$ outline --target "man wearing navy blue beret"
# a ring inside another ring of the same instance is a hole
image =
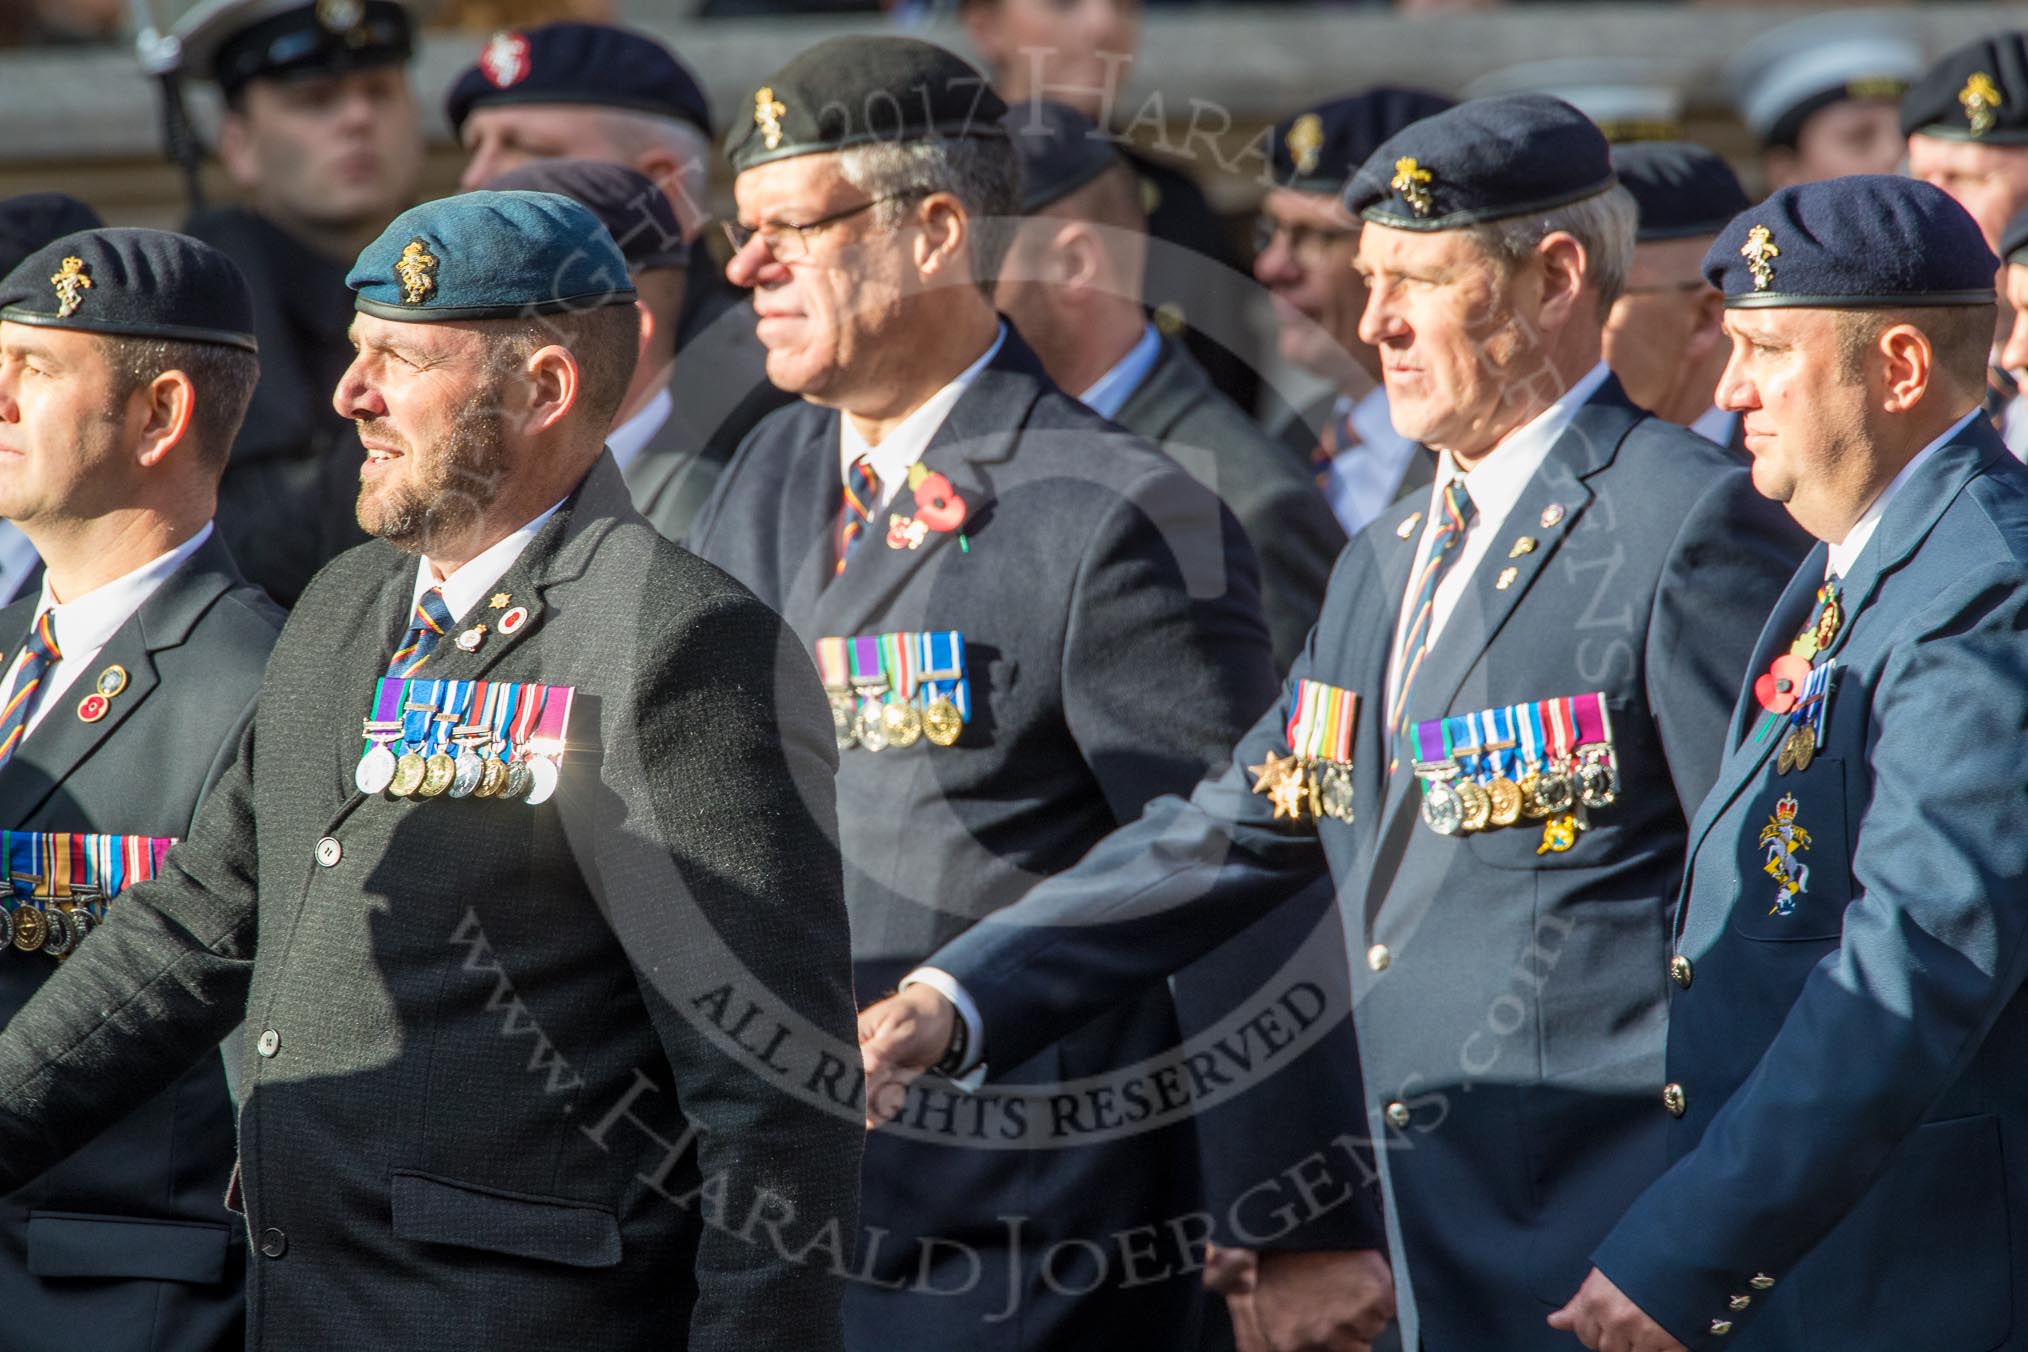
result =
[[[168,1084],[244,1018],[238,1170],[230,1197],[251,1237],[247,1346],[277,1352],[326,1347],[475,1348],[838,1352],[842,1286],[856,1206],[860,1124],[787,1090],[851,1048],[852,1006],[823,695],[806,656],[752,593],[660,537],[634,510],[603,440],[631,374],[638,325],[624,257],[591,211],[557,194],[470,193],[403,212],[353,265],[355,356],[332,397],[362,442],[356,517],[373,539],[317,574],[267,666],[251,725],[228,754],[194,828],[0,1034],[0,1187],[23,1184]]]
[[[1690,818],[1715,777],[1735,690],[1765,616],[1804,551],[1800,534],[1723,449],[1631,406],[1601,359],[1601,332],[1633,252],[1634,212],[1599,130],[1568,103],[1530,94],[1469,102],[1412,125],[1382,145],[1355,175],[1347,203],[1363,220],[1357,263],[1370,291],[1360,335],[1380,350],[1395,425],[1441,453],[1432,490],[1391,507],[1341,555],[1317,628],[1278,702],[1234,747],[1232,768],[1150,808],[995,925],[970,931],[926,960],[971,1005],[959,1035],[955,1002],[924,984],[863,1015],[871,1105],[886,1112],[911,1071],[946,1057],[959,1072],[1018,1056],[1053,1027],[1078,1021],[1325,879],[1335,888],[1347,944],[1366,1113],[1315,1148],[1338,1157],[1371,1139],[1385,1199],[1403,1345],[1447,1352],[1550,1352],[1569,1343],[1542,1319],[1580,1281],[1595,1242],[1658,1171],[1666,1123],[1662,1050],[1669,916]],[[1257,1298],[1280,1346],[1359,1345],[1374,1334],[1363,1321],[1318,1328],[1271,1313],[1281,1296],[1265,1281]]]
[[[1818,540],[1768,618],[1724,740],[1725,764],[1691,827],[1687,876],[1672,920],[1668,1052],[1671,1164],[1593,1251],[1594,1271],[1554,1324],[1609,1352],[1712,1348],[2027,1348],[2028,1098],[2019,1069],[2028,1050],[2028,913],[2019,896],[2028,865],[2028,784],[2018,764],[2028,721],[2028,474],[1980,416],[1996,262],[1973,219],[1938,189],[1902,178],[1861,176],[1786,189],[1734,219],[1705,257],[1705,275],[1725,293],[1733,352],[1719,397],[1744,417],[1755,485]]]

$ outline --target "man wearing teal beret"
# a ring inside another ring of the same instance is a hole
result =
[[[254,716],[188,837],[0,1035],[0,1185],[18,1187],[166,1084],[244,1018],[240,1165],[231,1195],[251,1238],[248,1347],[282,1352],[327,1347],[744,1351],[839,1348],[843,1253],[824,1236],[854,1228],[860,1129],[853,1113],[816,1108],[788,1090],[853,1050],[852,1009],[823,697],[807,658],[751,593],[659,537],[638,513],[602,439],[631,376],[639,328],[624,257],[587,208],[551,193],[481,191],[401,214],[352,267],[354,358],[332,397],[364,446],[356,517],[373,537],[313,578],[268,666]]]

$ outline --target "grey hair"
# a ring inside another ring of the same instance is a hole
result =
[[[687,227],[693,219],[701,220],[710,217],[709,174],[714,148],[708,136],[689,123],[674,118],[630,110],[606,109],[615,147],[625,156],[636,157],[653,148],[667,151],[679,164],[676,183],[657,185],[685,206],[684,222]]]
[[[839,152],[839,171],[850,184],[874,198],[897,198],[875,208],[876,223],[887,229],[900,224],[916,198],[937,192],[951,193],[962,205],[973,240],[970,261],[974,279],[990,302],[994,293],[994,283],[1020,222],[1021,162],[1009,141],[982,137],[941,137],[903,142],[875,142],[848,147]]]
[[[1511,270],[1530,257],[1545,238],[1554,233],[1569,233],[1586,251],[1586,281],[1595,289],[1602,318],[1624,291],[1633,258],[1638,211],[1631,193],[1620,184],[1606,191],[1547,212],[1506,218],[1471,227],[1471,234],[1485,255],[1504,270]]]

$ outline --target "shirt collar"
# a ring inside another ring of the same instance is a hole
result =
[[[1564,392],[1554,403],[1512,433],[1468,472],[1459,471],[1449,451],[1440,454],[1433,491],[1440,495],[1452,480],[1463,478],[1478,523],[1498,529],[1579,410],[1600,388],[1610,372],[1602,360]]]
[[[674,399],[666,381],[647,404],[608,434],[605,445],[623,472],[667,421],[673,409]]]
[[[1161,353],[1161,336],[1152,324],[1145,324],[1141,336],[1121,359],[1078,397],[1091,410],[1108,419],[1115,419],[1123,405],[1142,384],[1154,367]]]
[[[208,521],[195,536],[176,548],[70,602],[58,602],[53,596],[49,575],[45,571],[36,613],[53,610],[56,639],[59,648],[71,653],[89,653],[101,649],[166,580],[213,535],[213,525]]]
[[[844,483],[855,460],[868,454],[883,488],[903,481],[909,468],[920,460],[932,438],[964,392],[1003,347],[1008,329],[1002,320],[995,339],[983,355],[899,422],[877,447],[869,447],[848,417],[841,415],[840,483]]]
[[[1713,405],[1691,423],[1689,429],[1712,443],[1722,446],[1730,445],[1736,424],[1737,413]]]
[[[1910,477],[1940,449],[1958,436],[1983,411],[1976,407],[1915,455],[1882,490],[1841,542],[1827,544],[1826,578],[1841,578],[1847,574],[1876,531],[1892,498]]]
[[[523,526],[486,549],[439,583],[433,566],[427,557],[419,558],[416,581],[411,600],[411,614],[425,592],[434,587],[440,587],[443,601],[454,619],[461,619],[472,610],[510,568],[545,523],[564,503],[560,500]]]

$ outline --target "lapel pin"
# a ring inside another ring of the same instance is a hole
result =
[[[1399,539],[1406,541],[1412,537],[1422,517],[1422,513],[1418,511],[1412,513],[1400,523],[1396,530],[1396,534]]]
[[[529,610],[524,606],[514,606],[501,616],[498,625],[498,632],[504,636],[515,634],[529,619]]]
[[[85,723],[95,723],[105,717],[110,707],[110,701],[102,694],[95,691],[83,699],[77,707],[77,717]]]
[[[1537,545],[1537,541],[1531,536],[1524,535],[1517,538],[1512,544],[1508,558],[1518,558],[1533,552]]]
[[[489,599],[489,608],[496,610],[504,609],[510,604],[511,598],[508,592],[497,592]]]
[[[1542,528],[1552,528],[1564,519],[1566,509],[1559,503],[1551,503],[1542,510],[1539,520]]]
[[[488,627],[482,622],[460,633],[455,640],[456,646],[463,651],[469,653],[478,651]]]
[[[118,695],[127,687],[129,680],[128,674],[124,667],[118,664],[112,664],[100,672],[95,682],[95,688],[98,693],[110,699]]]
[[[1512,566],[1508,566],[1501,571],[1496,580],[1496,589],[1504,591],[1512,586],[1518,576],[1518,569]]]

